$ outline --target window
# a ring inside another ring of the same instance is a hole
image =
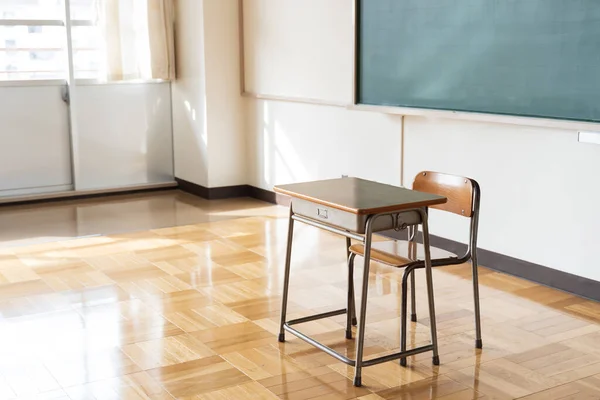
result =
[[[0,80],[66,79],[68,71],[65,45],[66,29],[64,22],[65,8],[64,0],[0,0]],[[92,22],[95,0],[70,0],[71,10],[71,20],[73,25],[83,25],[89,28],[85,33],[93,36],[95,28]],[[95,72],[90,70],[98,64],[89,59],[96,56],[93,50],[86,45],[81,49],[75,49],[79,63],[86,66],[86,77],[95,77]],[[90,43],[84,37],[83,42]]]
[[[6,26],[0,26],[0,47],[0,68],[0,80],[23,80],[46,79],[65,79],[64,27],[58,26],[45,26],[33,25],[29,26],[17,25],[8,30]],[[3,69],[2,64],[6,65]]]
[[[64,18],[64,0],[0,0],[0,14],[3,19],[30,20],[59,20]]]
[[[100,74],[102,69],[103,57],[101,52],[102,44],[102,38],[98,28],[94,26],[77,26],[72,29],[73,51],[73,56],[75,75],[76,79],[96,79]]]
[[[0,0],[0,64],[0,80],[65,79],[64,59],[64,25],[62,21],[64,13],[64,0]]]
[[[55,52],[49,51],[31,51],[30,53],[29,51],[29,56],[30,60],[43,60],[48,61],[54,59],[56,55]]]
[[[0,0],[0,80],[66,79],[69,75],[69,59],[73,60],[73,71],[76,79],[112,80],[151,79],[172,79],[174,67],[173,63],[172,22],[172,0],[162,0],[158,3],[147,0]],[[67,29],[71,29],[72,55],[66,45]],[[65,26],[64,19],[68,3],[71,17],[69,27]]]

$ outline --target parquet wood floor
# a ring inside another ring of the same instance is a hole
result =
[[[0,399],[156,399],[353,399],[370,400],[393,399],[600,399],[600,304],[519,279],[481,268],[481,297],[484,350],[475,350],[469,265],[434,269],[441,366],[431,366],[429,353],[409,358],[407,369],[393,362],[363,369],[363,388],[352,387],[352,369],[292,336],[283,345],[276,341],[287,223],[284,209],[272,206],[254,216],[250,211],[202,223],[0,249]],[[346,282],[344,239],[298,224],[293,258],[289,318],[344,307]],[[383,354],[399,347],[400,274],[395,269],[374,265],[371,276],[366,348],[367,357]],[[355,342],[344,339],[344,315],[303,325],[301,329],[340,351],[353,355]],[[424,275],[417,275],[418,323],[410,323],[409,341],[412,346],[429,342]]]

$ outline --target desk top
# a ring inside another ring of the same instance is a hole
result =
[[[284,185],[274,187],[275,192],[312,202],[359,215],[384,213],[442,204],[448,202],[445,197],[394,186],[356,178],[340,178],[335,179]]]

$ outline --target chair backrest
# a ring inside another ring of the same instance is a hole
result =
[[[443,196],[448,199],[447,203],[431,207],[471,218],[478,208],[479,187],[476,181],[469,178],[437,172],[423,171],[416,175],[413,184],[413,189],[419,191]]]

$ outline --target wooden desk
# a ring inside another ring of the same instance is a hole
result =
[[[322,350],[344,363],[355,367],[354,386],[361,386],[361,368],[425,352],[432,351],[434,364],[439,364],[429,242],[429,236],[427,218],[427,207],[442,204],[448,200],[444,197],[356,178],[342,178],[336,179],[277,186],[273,190],[291,197],[280,327],[279,342],[285,342],[285,330]],[[425,255],[425,265],[429,305],[431,336],[432,344],[368,360],[363,360],[363,354],[372,234],[378,231],[393,229],[400,229],[420,224],[423,228]],[[294,221],[305,223],[346,237],[347,256],[351,238],[364,243],[364,265],[361,304],[358,322],[356,346],[356,359],[352,360],[313,339],[292,327],[294,325],[342,314],[347,314],[346,338],[351,339],[351,325],[356,323],[354,305],[353,283],[349,281],[348,292],[348,303],[346,308],[288,321],[286,317]]]

